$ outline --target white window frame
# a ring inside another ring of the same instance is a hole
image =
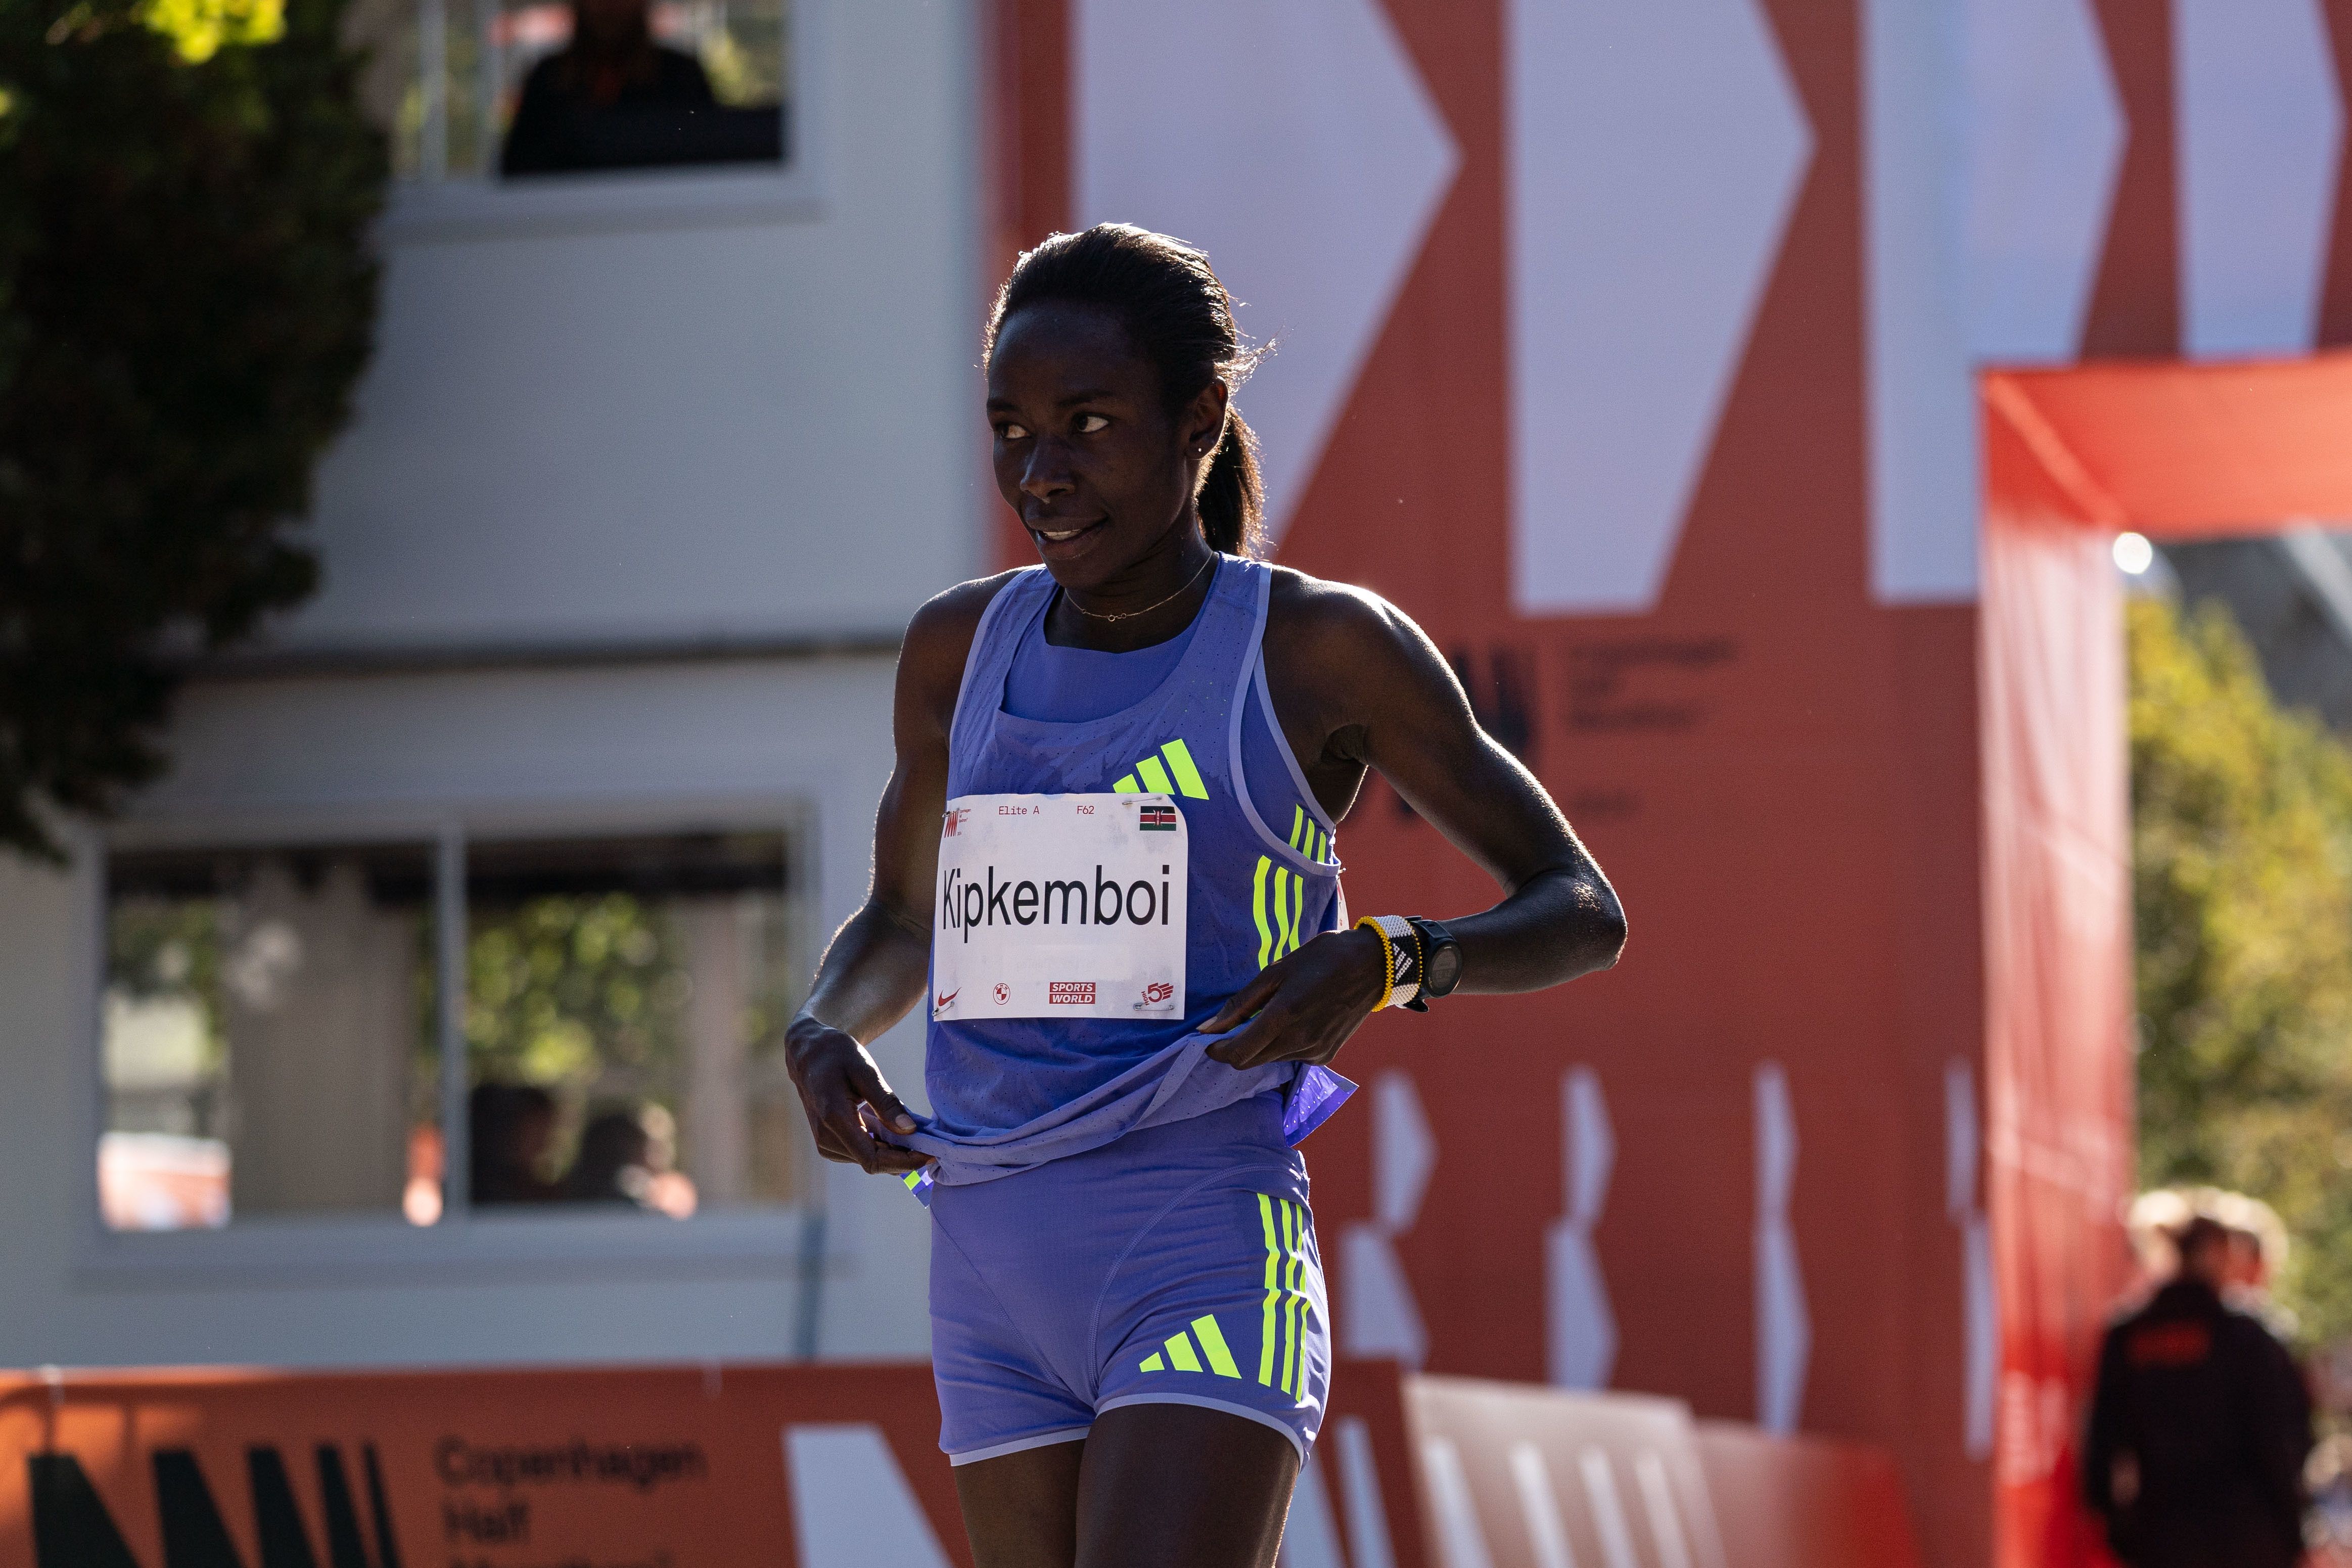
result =
[[[787,117],[785,159],[775,166],[736,164],[538,175],[522,182],[501,182],[494,174],[392,181],[379,230],[386,242],[460,240],[815,220],[826,215],[830,113],[829,76],[823,0],[793,0],[789,27],[790,74],[783,110]]]
[[[814,1163],[806,1201],[660,1222],[637,1215],[551,1207],[538,1212],[469,1213],[460,1180],[446,1180],[444,1218],[430,1226],[413,1226],[398,1212],[237,1218],[223,1228],[148,1232],[110,1230],[100,1210],[96,1156],[107,1118],[103,1043],[108,913],[105,860],[115,850],[178,847],[267,847],[319,844],[409,844],[436,848],[435,957],[442,1047],[443,1130],[460,1129],[445,1168],[462,1173],[465,1095],[461,988],[448,984],[453,963],[461,976],[466,940],[462,845],[471,839],[592,837],[715,830],[783,833],[791,847],[790,896],[815,900],[821,887],[816,801],[798,794],[536,807],[506,805],[431,815],[333,808],[182,815],[76,833],[73,850],[85,890],[78,1038],[83,1050],[78,1274],[85,1283],[188,1287],[474,1282],[488,1278],[643,1279],[652,1265],[667,1279],[755,1278],[797,1282],[804,1295],[845,1260],[825,1237],[823,1163]]]

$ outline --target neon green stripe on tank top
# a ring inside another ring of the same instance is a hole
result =
[[[1126,794],[1149,793],[1182,795],[1188,798],[1208,800],[1209,793],[1183,740],[1179,738],[1160,745],[1157,755],[1148,756],[1138,763],[1134,772],[1121,777],[1113,785],[1114,792]]]
[[[1262,855],[1255,869],[1253,888],[1253,913],[1260,942],[1258,960],[1261,969],[1303,945],[1308,934],[1304,925],[1305,877]],[[1303,807],[1296,805],[1287,846],[1319,863],[1325,863],[1329,838],[1306,816]]]
[[[1303,806],[1294,804],[1294,821],[1287,844],[1307,858],[1320,864],[1328,862],[1329,837],[1307,815]]]
[[[1257,859],[1253,886],[1253,915],[1260,939],[1259,963],[1261,969],[1301,946],[1308,934],[1304,926],[1305,878],[1263,856]]]
[[[1266,889],[1268,873],[1274,865],[1269,858],[1262,856],[1257,860],[1254,878],[1253,910],[1256,929],[1260,937],[1258,958],[1261,970],[1265,968],[1277,954],[1274,943],[1274,936],[1267,921]]]

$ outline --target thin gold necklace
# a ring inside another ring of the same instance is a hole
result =
[[[1116,623],[1147,615],[1179,598],[1195,585],[1205,572],[1215,563],[1217,556],[1213,553],[1178,590],[1153,605],[1135,611],[1118,613],[1094,612],[1078,604],[1066,589],[1063,592],[1065,602],[1082,615],[1107,623]]]

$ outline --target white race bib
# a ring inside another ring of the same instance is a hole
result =
[[[1187,827],[1181,813],[1165,795],[967,795],[948,803],[939,856],[932,970],[932,1017],[942,1020],[1000,1017],[1180,1018],[1185,1010]]]

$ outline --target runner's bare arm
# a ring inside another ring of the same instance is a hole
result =
[[[916,1170],[929,1158],[876,1139],[877,1131],[914,1131],[915,1122],[864,1047],[924,999],[932,926],[931,900],[948,770],[948,735],[962,672],[981,616],[1007,578],[1003,576],[958,585],[929,601],[911,619],[902,646],[893,705],[895,767],[877,810],[872,881],[866,903],[835,933],[819,967],[810,995],[787,1029],[787,1060],[821,1154],[874,1172]]]
[[[1487,910],[1461,917],[1420,909],[1391,911],[1441,917],[1462,945],[1460,992],[1517,992],[1544,988],[1613,964],[1626,938],[1623,913],[1612,888],[1537,779],[1480,727],[1451,668],[1412,618],[1375,595],[1286,573],[1277,579],[1266,640],[1268,678],[1276,712],[1320,799],[1345,811],[1368,768],[1381,773],[1411,806],[1499,885],[1505,896]],[[1266,970],[1202,1027],[1213,1033],[1252,1020],[1211,1054],[1239,1067],[1286,1059],[1328,1061],[1378,1002],[1383,980],[1375,937],[1359,931],[1327,933]]]
[[[1345,675],[1346,719],[1328,737],[1324,753],[1377,770],[1412,807],[1500,886],[1506,897],[1486,911],[1457,918],[1440,915],[1463,946],[1462,992],[1520,992],[1545,988],[1614,964],[1625,940],[1624,916],[1613,889],[1540,783],[1509,752],[1481,729],[1452,667],[1411,617],[1371,594],[1346,590],[1323,595],[1328,607],[1316,627],[1332,647],[1328,668]]]

